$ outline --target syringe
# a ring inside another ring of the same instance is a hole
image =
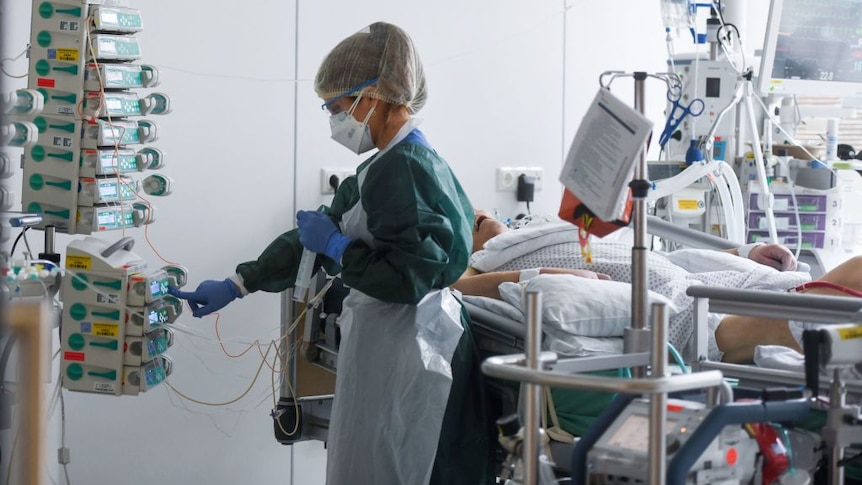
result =
[[[304,248],[298,269],[293,290],[293,299],[296,301],[305,301],[308,291],[310,287],[316,258],[316,253]]]

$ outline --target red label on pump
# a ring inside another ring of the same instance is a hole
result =
[[[38,78],[37,81],[37,86],[41,87],[54,88],[55,86],[55,81],[54,79],[44,78]]]
[[[68,351],[64,353],[64,360],[69,361],[78,361],[83,362],[85,359],[85,353],[81,352],[74,352]]]

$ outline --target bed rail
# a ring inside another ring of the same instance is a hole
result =
[[[823,323],[862,323],[862,299],[839,296],[817,295],[794,293],[784,293],[760,290],[742,290],[701,286],[688,287],[687,294],[697,299],[708,298],[709,312],[739,314],[775,318],[786,318],[796,320],[807,320]]]

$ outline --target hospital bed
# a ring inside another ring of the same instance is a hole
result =
[[[480,297],[464,297],[464,304],[470,314],[474,334],[483,356],[519,354],[524,352],[527,335],[523,311],[507,303]],[[337,319],[344,290],[337,285],[306,317],[301,355],[316,365],[336,372],[338,342]],[[326,440],[331,396],[310,396],[294,399],[291,393],[283,393],[279,406],[280,416],[286,419],[275,429],[280,442],[287,443],[308,439]],[[586,372],[606,368],[602,356],[613,355],[619,368],[643,366],[650,356],[642,353],[622,354],[622,338],[599,339],[588,337],[572,336],[574,342],[579,342],[584,352],[576,359],[561,359],[543,365],[558,372]],[[670,238],[686,246],[725,249],[735,246],[720,238],[681,228],[660,220],[650,220],[650,232],[654,235]],[[496,380],[491,380],[491,392],[499,406],[498,412],[503,415],[519,410],[524,399],[519,389]],[[701,324],[694,340],[698,358],[696,365],[699,370],[725,369],[722,363],[710,363],[705,358],[706,327]],[[551,440],[551,454],[563,474],[569,473],[567,457],[571,455],[573,442],[564,443]],[[785,376],[786,371],[772,371],[759,381],[740,378],[742,384],[751,385],[774,384],[781,382],[775,376]],[[739,366],[737,377],[761,371],[747,366]],[[296,405],[302,406],[298,424],[292,420],[298,415],[290,409]],[[849,383],[852,395],[862,383]],[[299,428],[299,433],[287,435],[283,430]],[[329,281],[318,275],[318,288]],[[799,375],[795,375],[787,383],[799,383]]]
[[[821,411],[826,423],[817,430],[819,436],[797,431],[793,436],[801,469],[814,469],[818,461],[816,449],[824,445],[827,459],[823,474],[815,478],[815,483],[852,483],[844,478],[844,450],[849,446],[862,443],[862,416],[858,405],[862,400],[862,380],[848,381],[843,370],[862,361],[862,326],[829,327],[812,333],[825,335],[821,342],[814,344],[813,349],[823,348],[809,363],[815,363],[803,372],[712,362],[707,359],[707,342],[706,311],[777,318],[799,319],[827,324],[858,324],[862,319],[862,299],[791,294],[768,291],[740,290],[706,287],[690,287],[687,293],[696,299],[696,333],[692,341],[696,357],[691,365],[699,372],[719,371],[734,382],[738,389],[762,389],[761,395],[776,395],[776,386],[784,386],[783,392],[793,394],[793,389],[817,389],[824,399],[787,401],[787,405],[797,406],[796,412],[802,413],[800,405],[810,406],[812,410]],[[517,358],[493,358],[488,360],[491,376],[514,378],[543,385],[555,384],[567,387],[590,386],[596,383],[573,381],[559,374],[561,369],[544,364],[532,375]],[[596,437],[592,444],[603,444],[605,453],[610,448]],[[620,422],[608,421],[604,427],[610,427]],[[565,449],[558,456],[564,456],[571,450]],[[821,376],[824,365],[829,372]],[[765,406],[785,404],[770,402]]]

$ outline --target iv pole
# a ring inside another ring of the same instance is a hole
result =
[[[624,330],[624,353],[640,352],[649,349],[652,378],[664,379],[667,369],[666,357],[668,316],[663,305],[656,305],[651,328],[647,328],[648,321],[647,214],[648,195],[651,185],[648,180],[647,146],[643,146],[630,185],[632,193],[633,205],[632,214],[634,238],[632,250],[632,325]],[[649,395],[649,430],[648,471],[649,483],[666,483],[666,446],[665,425],[667,413],[667,393],[661,392]],[[675,82],[679,85],[680,81],[677,75],[672,73],[649,74],[645,72],[634,72],[634,108],[643,115],[645,111],[645,81],[649,77],[663,80],[670,90]],[[614,78],[625,74],[617,72],[607,72],[600,77],[600,84],[608,90]],[[632,371],[632,378],[645,377],[645,368],[636,366]],[[612,77],[606,84],[603,77],[608,74]]]
[[[645,352],[650,346],[650,334],[647,328],[649,319],[648,311],[647,238],[647,211],[648,195],[651,185],[648,180],[648,170],[646,145],[640,152],[638,161],[635,165],[633,180],[630,184],[632,191],[632,221],[634,236],[632,251],[632,326],[625,329],[624,342],[624,353]],[[666,83],[668,89],[681,85],[680,77],[674,73],[664,73],[652,74],[644,72],[625,73],[616,71],[607,71],[600,76],[600,85],[607,90],[616,77],[629,76],[634,77],[634,108],[643,115],[645,111],[645,82],[648,77],[656,78]],[[633,368],[633,377],[643,377],[643,368]]]
[[[744,102],[746,119],[752,143],[752,151],[754,155],[758,181],[762,195],[765,199],[765,210],[770,241],[774,243],[778,243],[777,229],[774,214],[774,195],[770,192],[766,174],[763,152],[759,145],[760,141],[752,98],[756,94],[751,80],[753,72],[749,71],[742,75],[742,83],[737,87],[734,97],[728,105],[722,109],[706,136],[699,141],[698,146],[712,161],[712,153],[715,134],[725,115],[732,109]],[[721,24],[714,9],[711,17],[707,24],[708,28],[707,34],[710,46],[710,60],[714,61],[718,60],[718,47],[720,42],[716,25]],[[739,139],[735,143],[739,147]],[[767,150],[771,143],[767,143]]]
[[[751,79],[752,74],[750,70],[743,76],[743,81],[737,89],[733,99],[719,114],[709,132],[701,143],[706,152],[711,153],[715,133],[722,119],[726,113],[741,103],[744,103],[747,124],[752,142],[752,151],[754,155],[758,181],[762,195],[765,199],[765,209],[770,240],[774,243],[778,243],[777,229],[774,214],[774,196],[770,191],[767,179],[763,154],[759,147],[760,136],[757,128],[752,97],[756,96]]]

